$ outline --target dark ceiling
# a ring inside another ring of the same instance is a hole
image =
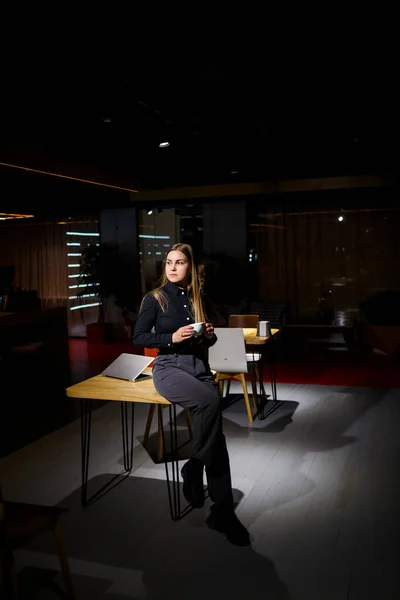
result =
[[[288,62],[272,66],[266,55],[234,50],[218,54],[211,52],[181,53],[160,52],[154,60],[126,51],[118,56],[64,57],[29,58],[11,63],[3,70],[1,99],[3,119],[0,152],[0,162],[54,172],[72,174],[78,178],[106,182],[140,190],[177,186],[256,181],[281,178],[294,178],[391,172],[395,170],[393,146],[397,128],[395,77],[389,56],[370,47],[368,53],[358,52],[338,60],[334,52],[329,60],[316,52],[312,61],[303,62],[296,52]],[[10,200],[15,210],[37,208],[56,195],[59,203],[78,203],[94,194],[104,205],[127,202],[127,194],[98,188],[89,193],[87,186],[2,166],[0,170],[0,186],[3,204]],[[170,141],[169,148],[158,148],[161,141]]]

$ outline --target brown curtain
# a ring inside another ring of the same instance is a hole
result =
[[[257,295],[259,300],[282,300],[288,302],[294,316],[316,314],[319,306],[318,301],[325,292],[330,307],[336,311],[357,311],[360,301],[368,297],[388,289],[400,289],[400,271],[398,267],[400,256],[399,228],[400,224],[400,211],[395,208],[387,208],[377,194],[376,203],[368,202],[364,209],[352,206],[333,208],[321,202],[315,203],[319,208],[312,207],[309,197],[303,204],[300,197],[295,201],[282,199],[259,201],[256,206],[249,206],[249,241],[256,267],[254,271],[257,275]]]
[[[67,262],[65,238],[65,227],[54,223],[46,224],[30,223],[28,224],[5,225],[0,228],[0,265],[15,265],[15,274],[14,285],[18,288],[37,291],[43,307],[60,306],[66,306],[68,297],[67,268]]]
[[[66,242],[76,239],[67,235],[67,231],[98,231],[98,221],[90,218],[78,223],[33,223],[3,224],[0,228],[0,266],[15,266],[14,287],[26,290],[36,291],[41,301],[42,308],[65,306],[70,309],[69,297],[76,294],[76,290],[69,290],[70,281],[68,274],[79,272],[79,267],[69,268],[70,262],[79,263],[79,257],[68,258],[67,254],[69,250]],[[68,311],[68,319],[69,335],[86,336],[86,324],[98,321],[99,307],[92,307],[87,309]],[[94,241],[88,239],[87,243]]]

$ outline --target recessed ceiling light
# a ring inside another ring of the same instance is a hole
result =
[[[159,145],[160,148],[165,148],[170,146],[170,142],[166,141],[162,142],[160,142]]]

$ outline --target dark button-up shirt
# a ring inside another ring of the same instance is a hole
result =
[[[214,344],[217,336],[208,339],[203,336],[194,337],[189,340],[176,344],[172,343],[172,334],[181,327],[195,322],[191,304],[186,294],[185,290],[173,283],[169,282],[161,288],[167,298],[167,303],[163,311],[157,300],[150,292],[144,297],[141,310],[136,321],[133,333],[132,340],[135,345],[149,348],[170,349],[172,353],[174,348],[178,351],[194,352],[202,347],[208,347]]]

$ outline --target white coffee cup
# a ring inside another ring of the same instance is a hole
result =
[[[199,323],[190,324],[194,331],[192,335],[197,336],[201,335],[204,329],[204,323],[202,322],[197,322]]]

